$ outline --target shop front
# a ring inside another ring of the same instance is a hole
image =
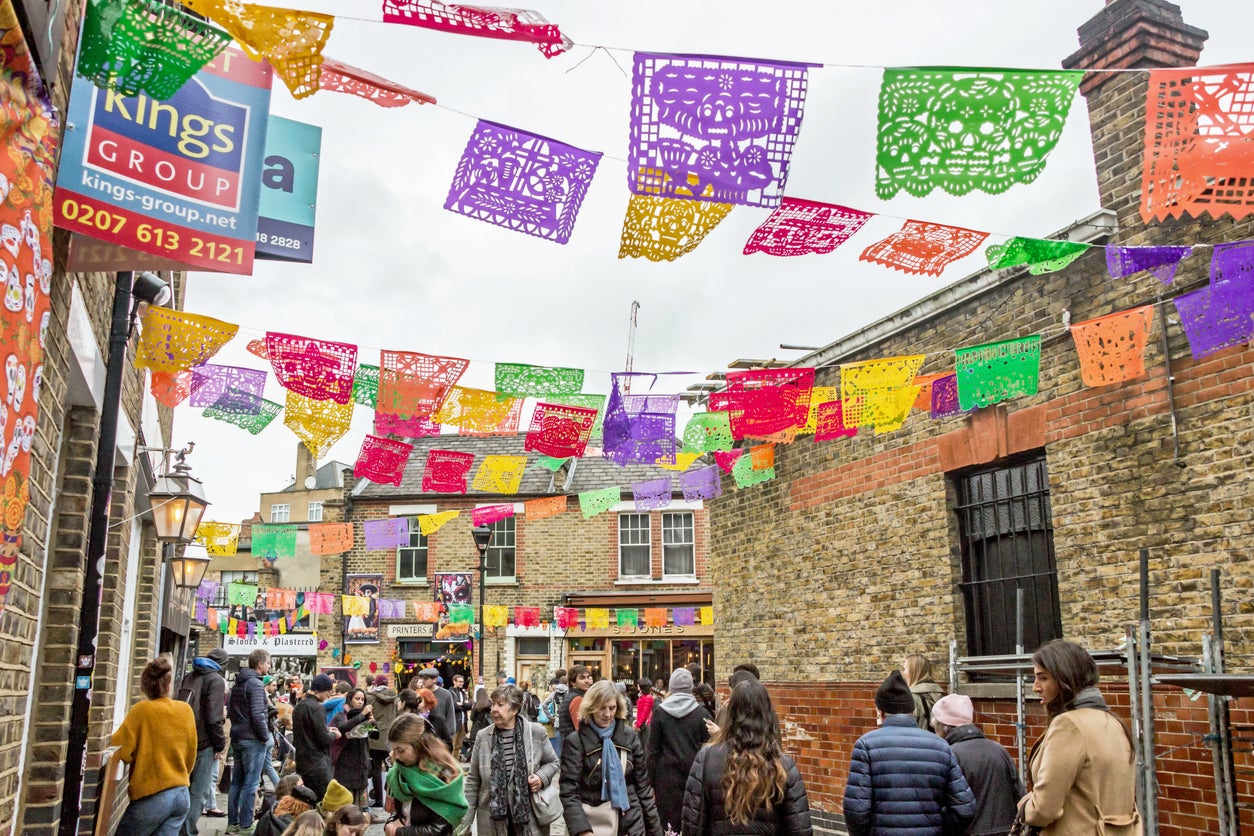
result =
[[[701,681],[715,686],[714,628],[712,624],[675,624],[671,617],[666,625],[652,626],[611,623],[607,628],[588,629],[585,620],[565,631],[567,650],[566,666],[588,665],[596,678],[609,678],[617,682],[633,683],[643,678],[668,682],[672,670],[695,662],[701,669]],[[566,605],[583,608],[590,607],[636,609],[666,607],[669,615],[674,607],[698,607],[710,605],[710,597],[708,593],[656,594],[642,596],[585,594],[568,596]]]
[[[251,638],[227,635],[223,636],[223,647],[231,658],[228,664],[228,671],[234,671],[247,666],[247,658],[255,649],[265,649],[271,653],[271,675],[278,676],[300,675],[307,680],[317,672],[318,638],[314,633],[291,633],[269,637],[261,635]]]
[[[434,667],[445,680],[446,685],[451,683],[454,675],[463,675],[467,682],[472,681],[470,668],[473,657],[468,649],[466,639],[437,638],[437,625],[427,623],[389,624],[386,629],[386,636],[395,642],[395,662],[392,667],[400,686],[404,687],[419,669]]]

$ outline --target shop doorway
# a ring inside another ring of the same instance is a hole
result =
[[[569,663],[568,669],[578,665],[585,665],[592,671],[594,681],[607,677],[608,673],[606,669],[607,663],[604,651],[596,652],[571,652],[568,659]]]

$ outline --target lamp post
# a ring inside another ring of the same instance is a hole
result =
[[[60,836],[72,836],[78,831],[82,805],[82,791],[99,628],[100,605],[103,592],[103,571],[106,555],[121,395],[127,348],[140,302],[163,305],[172,299],[171,287],[156,275],[142,272],[137,278],[131,271],[116,272],[94,472],[92,480],[92,498],[78,627],[74,687],[67,747],[65,777],[59,823]]]
[[[186,545],[181,556],[173,554],[168,558],[167,563],[170,569],[173,583],[177,588],[198,588],[212,559],[203,545],[196,543]]]
[[[493,531],[488,525],[480,525],[472,528],[471,532],[478,555],[478,564],[476,568],[479,574],[479,647],[477,668],[480,684],[484,683],[484,610],[486,565],[486,553],[492,538]]]

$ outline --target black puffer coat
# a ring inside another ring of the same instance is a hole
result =
[[[783,800],[770,811],[759,809],[750,821],[735,825],[729,820],[724,804],[722,783],[726,762],[726,744],[719,744],[700,749],[688,777],[683,801],[682,836],[730,836],[734,834],[749,834],[757,836],[812,836],[813,832],[805,786],[794,762],[786,755],[780,756],[787,776]]]
[[[647,739],[647,765],[654,788],[659,817],[664,826],[675,831],[679,831],[687,778],[697,755],[710,736],[704,721],[712,718],[706,710],[698,705],[682,717],[676,717],[658,705],[653,708]]]
[[[596,806],[609,801],[602,802],[602,743],[591,722],[586,722],[564,740],[561,754],[560,795],[568,834],[582,834],[592,830],[582,805]],[[630,808],[619,816],[618,836],[665,836],[656,808],[653,791],[645,765],[645,756],[639,739],[629,723],[623,719],[616,719],[611,740],[625,762],[624,776]]]

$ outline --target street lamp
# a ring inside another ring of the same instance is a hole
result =
[[[173,471],[158,478],[149,496],[158,539],[165,542],[190,543],[194,538],[196,530],[209,503],[204,494],[202,483],[190,474],[190,466],[186,464],[186,457],[194,448],[194,441],[177,454]]]
[[[204,546],[198,543],[191,543],[186,545],[181,556],[171,556],[168,561],[173,583],[177,588],[198,588],[212,559]]]
[[[478,554],[478,564],[476,568],[479,573],[479,632],[480,638],[478,660],[478,677],[481,685],[484,680],[484,616],[485,581],[487,567],[486,560],[486,553],[492,538],[493,530],[486,525],[472,527],[471,532]]]

